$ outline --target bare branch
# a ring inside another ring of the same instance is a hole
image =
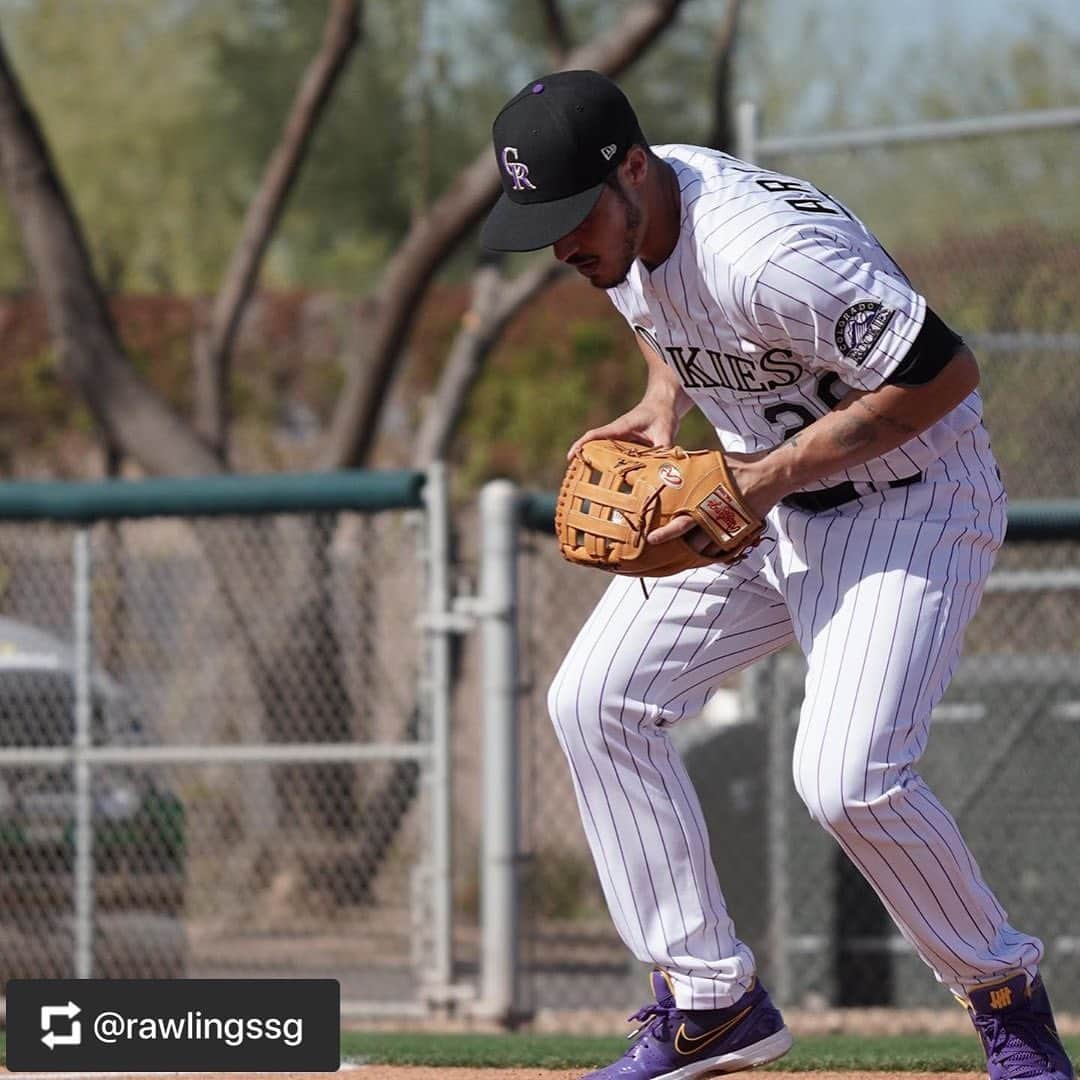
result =
[[[728,0],[724,17],[718,29],[715,41],[713,74],[712,129],[709,137],[708,146],[731,153],[735,143],[731,95],[734,55],[744,0]]]
[[[485,363],[507,327],[524,306],[570,270],[568,266],[550,258],[542,258],[509,283],[503,278],[499,263],[490,262],[478,268],[473,277],[472,302],[462,317],[460,328],[451,347],[436,390],[426,408],[417,439],[413,462],[415,468],[423,468],[433,461],[444,459],[464,411],[470,392],[482,373]]]
[[[331,0],[324,28],[321,47],[305,71],[278,144],[270,157],[259,189],[250,203],[233,255],[216,298],[209,325],[195,336],[196,403],[195,424],[202,437],[225,458],[228,434],[227,395],[231,355],[240,324],[257,280],[260,266],[302,164],[307,149],[349,57],[360,36],[360,0]]]
[[[349,356],[346,380],[319,463],[322,468],[339,468],[364,462],[374,444],[380,410],[397,365],[401,351],[432,276],[493,203],[499,191],[499,177],[490,147],[486,147],[452,185],[413,226],[386,267],[377,292],[375,317],[358,355]],[[564,69],[591,68],[615,77],[643,53],[675,18],[684,0],[645,0],[628,10],[619,24],[602,37],[573,51],[565,58]]]
[[[565,55],[570,51],[571,43],[569,33],[559,0],[539,0],[547,31],[552,55],[555,63],[561,63]]]
[[[685,0],[652,0],[628,10],[620,23],[610,31],[579,47],[566,57],[561,70],[593,69],[615,79],[648,49],[676,17]]]
[[[222,462],[137,374],[128,362],[94,270],[82,232],[35,116],[31,111],[0,40],[0,171],[16,226],[45,303],[50,329],[67,375],[73,380],[109,439],[111,448],[135,459],[151,473],[214,473],[222,471]]]

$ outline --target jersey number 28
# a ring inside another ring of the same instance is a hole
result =
[[[785,425],[782,438],[785,442],[819,418],[806,406],[796,402],[780,402],[764,408],[763,415],[766,421],[773,425],[780,423]],[[830,372],[820,377],[815,388],[816,395],[829,411],[835,408],[843,399],[834,392],[841,379],[837,374]]]

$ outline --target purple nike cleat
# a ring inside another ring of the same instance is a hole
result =
[[[967,1006],[986,1053],[990,1080],[1075,1080],[1075,1071],[1058,1035],[1049,1000],[1039,976],[1029,986],[1025,973],[1020,973],[1002,982],[968,990]]]
[[[653,971],[651,979],[656,1001],[638,1011],[631,1019],[644,1022],[631,1049],[618,1061],[587,1076],[583,1080],[684,1080],[744,1070],[776,1060],[791,1048],[792,1036],[758,980],[733,1006],[716,1010],[681,1010],[676,1007],[671,988],[663,972]]]

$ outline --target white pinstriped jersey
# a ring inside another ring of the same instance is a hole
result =
[[[671,144],[652,147],[675,170],[681,192],[682,214],[679,238],[669,258],[651,273],[636,259],[625,282],[607,291],[618,311],[678,375],[689,396],[713,424],[726,450],[747,451],[770,449],[831,409],[853,388],[870,391],[880,386],[901,363],[924,320],[926,303],[866,226],[841,204],[807,182],[766,170],[716,151],[695,146]],[[905,444],[860,466],[822,479],[809,490],[849,481],[885,481],[912,476],[962,443],[982,462],[992,461],[977,391],[941,420]]]

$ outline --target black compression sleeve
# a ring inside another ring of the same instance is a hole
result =
[[[922,385],[932,380],[946,365],[964,343],[962,338],[952,330],[927,306],[923,324],[913,343],[895,371],[884,381],[888,384],[907,386]]]

